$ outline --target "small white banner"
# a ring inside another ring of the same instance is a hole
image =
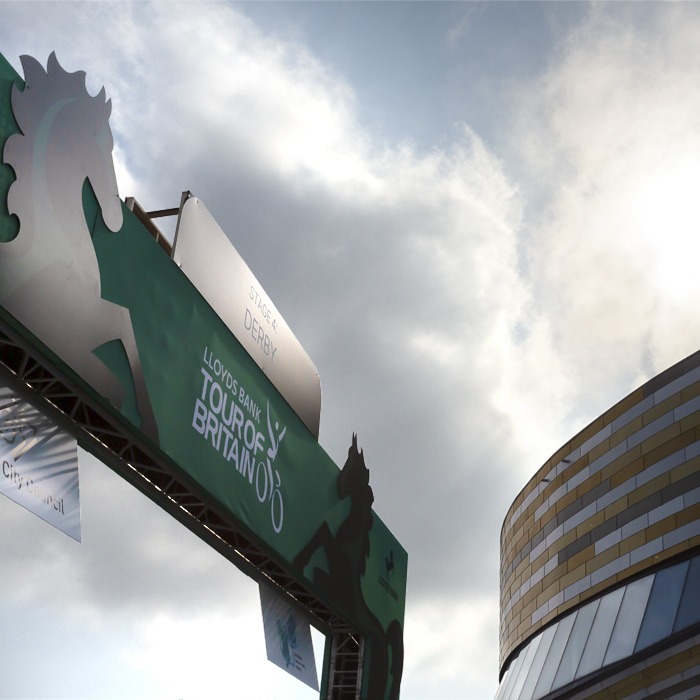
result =
[[[287,602],[277,595],[271,587],[260,582],[260,596],[268,660],[277,665],[318,692],[318,682],[309,622],[301,613],[291,607]]]
[[[80,542],[80,516],[77,441],[49,419],[7,387],[0,386],[0,492],[44,520]]]

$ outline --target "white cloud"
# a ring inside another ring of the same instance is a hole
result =
[[[563,39],[545,74],[522,90],[515,133],[527,169],[535,176],[526,189],[527,196],[547,203],[530,216],[526,258],[534,305],[528,308],[527,338],[515,354],[523,364],[519,374],[538,379],[539,388],[528,380],[502,395],[501,406],[512,406],[520,427],[531,425],[520,406],[527,402],[538,407],[534,420],[540,420],[540,407],[554,426],[551,449],[646,379],[696,350],[700,342],[694,311],[700,298],[700,284],[694,271],[700,230],[700,212],[695,194],[700,166],[700,130],[698,123],[700,63],[694,46],[700,18],[694,6],[655,6],[643,11],[637,6],[592,7],[587,20]]]
[[[161,615],[148,619],[141,625],[136,643],[124,652],[124,661],[137,672],[153,677],[158,686],[157,695],[161,697],[196,698],[226,698],[242,696],[256,700],[287,698],[291,700],[314,700],[319,694],[291,677],[286,672],[267,662],[257,588],[251,584],[241,598],[245,608],[234,615],[204,615],[186,619]],[[321,658],[323,653],[322,636],[314,634],[315,654]],[[320,668],[317,672],[320,681]]]
[[[493,698],[498,674],[497,659],[497,630],[493,625],[493,618],[497,615],[498,603],[494,596],[474,597],[467,601],[431,601],[417,604],[407,620],[405,637],[407,661],[404,673],[408,691],[405,697],[412,698],[441,697],[445,687],[461,688],[462,697]]]

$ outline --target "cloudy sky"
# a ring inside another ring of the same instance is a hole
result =
[[[498,540],[504,512],[530,476],[567,439],[640,383],[700,347],[700,328],[694,316],[700,296],[696,257],[700,249],[700,51],[700,4],[534,2],[390,3],[119,4],[3,3],[0,50],[20,72],[19,54],[31,54],[44,63],[52,49],[67,70],[84,69],[93,95],[104,85],[113,102],[112,124],[120,194],[133,195],[148,209],[176,206],[184,188],[201,198],[257,276],[317,366],[323,385],[321,444],[342,465],[354,430],[366,455],[379,514],[410,553],[403,700],[491,699],[497,686]],[[315,695],[266,661],[256,585],[96,460],[81,452],[82,545],[71,540],[5,498],[0,499],[0,696],[4,698],[210,698],[311,699]]]

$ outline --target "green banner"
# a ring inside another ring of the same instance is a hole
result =
[[[402,634],[407,576],[407,553],[371,509],[373,498],[368,471],[354,441],[344,468],[340,470],[198,291],[122,202],[120,214],[108,209],[111,200],[100,191],[106,181],[97,167],[77,171],[67,147],[52,145],[52,139],[72,143],[64,131],[86,119],[104,120],[104,96],[84,98],[74,74],[65,74],[52,55],[46,72],[32,59],[23,59],[25,78],[32,89],[34,102],[28,103],[22,80],[0,55],[0,142],[4,164],[0,168],[0,305],[32,336],[36,336],[96,391],[120,409],[122,418],[186,472],[215,504],[296,569],[325,600],[368,636],[363,697],[397,697],[403,658]],[[63,340],[56,319],[73,331],[84,328],[91,344],[82,356]],[[60,229],[61,201],[75,196],[82,200],[82,221],[68,219]],[[105,131],[84,129],[105,153]],[[90,277],[89,266],[93,252],[100,272]],[[49,228],[63,242],[54,246],[46,232]],[[78,110],[83,99],[84,113],[62,116],[66,110]],[[45,207],[51,212],[50,224],[41,224]],[[51,93],[43,102],[36,99],[42,88]],[[81,146],[89,155],[94,143]],[[111,131],[107,148],[111,165]]]

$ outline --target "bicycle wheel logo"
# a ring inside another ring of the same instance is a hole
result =
[[[279,423],[275,422],[273,430],[270,414],[269,399],[267,405],[267,422],[271,445],[268,449],[266,462],[260,461],[257,466],[255,478],[256,494],[260,503],[270,502],[271,523],[276,534],[282,530],[284,514],[283,499],[281,491],[281,477],[279,471],[275,469],[274,474],[272,465],[277,455],[280,443],[286,432],[286,425],[277,436],[279,429]]]
[[[281,486],[281,478],[278,470],[274,470],[274,477],[272,467],[269,457],[266,464],[261,461],[257,465],[255,481],[257,498],[262,503],[269,501],[270,503],[272,525],[275,532],[278,533],[282,530],[284,512],[283,505],[283,500],[280,488]]]

